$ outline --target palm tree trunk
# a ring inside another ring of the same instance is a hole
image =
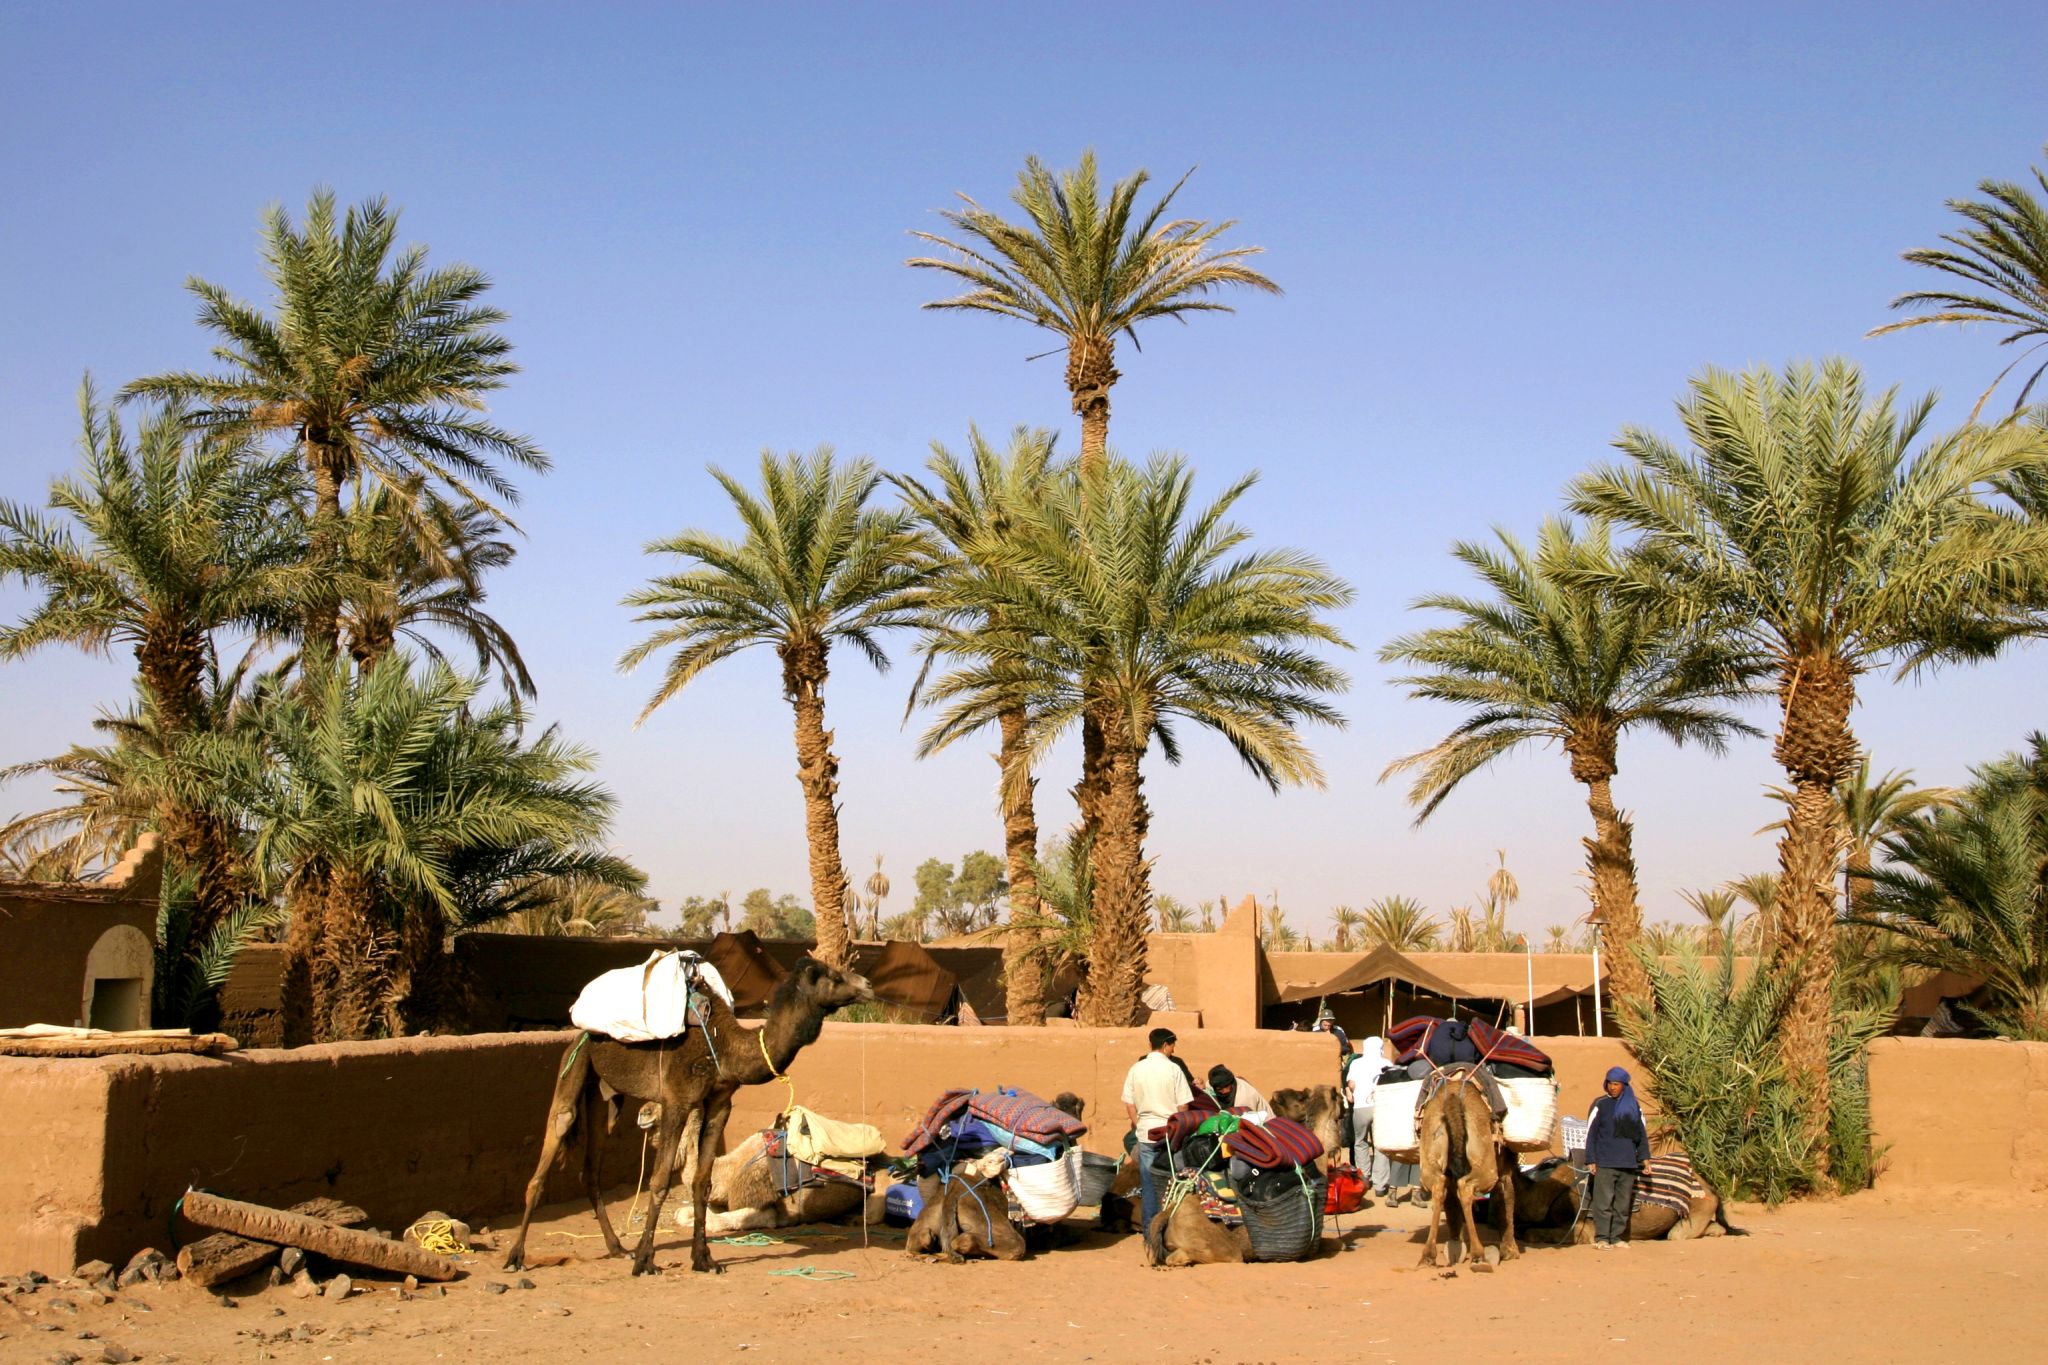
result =
[[[203,947],[216,926],[236,909],[243,898],[239,861],[227,823],[211,811],[171,795],[159,800],[155,817],[170,856],[193,877],[193,917],[187,941],[195,952]],[[156,728],[167,763],[176,764],[178,743],[199,726],[205,709],[203,682],[208,643],[205,633],[178,623],[152,622],[136,651],[138,671],[148,691]]]
[[[784,683],[795,714],[795,739],[799,766],[797,775],[805,797],[809,862],[816,927],[816,958],[832,966],[844,969],[850,958],[844,906],[848,883],[841,857],[837,802],[837,760],[832,750],[833,733],[825,729],[822,690],[827,674],[825,646],[818,642],[784,647]]]
[[[1045,1020],[1045,972],[1040,950],[1040,908],[1036,876],[1037,830],[1033,797],[1034,782],[1024,755],[1024,732],[1028,720],[1023,707],[1007,709],[999,716],[1001,747],[997,762],[1000,768],[1011,925],[1006,946],[1006,1019],[1011,1026],[1041,1026]]]
[[[280,996],[282,1044],[289,1048],[315,1042],[315,953],[324,936],[323,923],[326,907],[326,874],[322,871],[302,868],[294,877],[287,893],[290,918],[282,953]]]
[[[1610,780],[1604,777],[1588,783],[1588,805],[1595,823],[1597,837],[1584,839],[1595,907],[1607,939],[1612,995],[1617,1011],[1629,1010],[1646,1019],[1654,1005],[1647,972],[1635,951],[1641,939],[1641,915],[1636,869],[1632,854],[1632,825],[1613,804]]]
[[[1095,890],[1086,997],[1081,1004],[1081,1021],[1092,1026],[1121,1027],[1143,1023],[1142,997],[1147,973],[1147,932],[1149,928],[1149,870],[1143,851],[1150,816],[1142,793],[1141,746],[1132,735],[1130,720],[1113,706],[1102,708],[1103,755],[1101,760],[1100,825],[1090,854]]]
[[[337,868],[328,873],[320,939],[313,952],[312,974],[315,1041],[325,1042],[362,1040],[389,1031],[388,1006],[393,994],[393,969],[398,952],[380,914],[381,898],[375,878],[353,869]]]
[[[340,643],[339,600],[332,588],[339,580],[343,555],[343,515],[340,497],[340,456],[310,435],[305,438],[306,462],[314,483],[314,513],[308,532],[308,558],[324,571],[302,604],[304,647],[308,654],[333,657]]]
[[[1829,1105],[1828,1059],[1835,969],[1836,879],[1840,848],[1834,788],[1854,767],[1858,753],[1848,722],[1855,698],[1853,669],[1839,657],[1820,656],[1794,660],[1781,677],[1782,724],[1774,751],[1795,791],[1779,849],[1780,867],[1775,934],[1768,950],[1775,963],[1794,972],[1794,986],[1783,1030],[1783,1052],[1789,1077],[1802,1093],[1808,1142],[1821,1171],[1826,1172]]]
[[[1114,344],[1112,338],[1077,335],[1070,338],[1066,380],[1071,395],[1073,411],[1082,418],[1080,470],[1084,480],[1092,480],[1101,474],[1106,464],[1107,438],[1110,410],[1109,391],[1119,376],[1113,364]]]

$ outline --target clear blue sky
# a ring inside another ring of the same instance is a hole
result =
[[[2020,177],[2048,137],[2048,7],[2016,6],[1158,6],[352,6],[43,4],[0,1],[0,495],[32,501],[73,458],[75,384],[89,367],[104,385],[206,359],[182,280],[194,273],[259,298],[257,216],[276,200],[298,210],[316,183],[403,206],[403,236],[491,272],[524,368],[494,410],[554,455],[555,473],[525,480],[527,545],[491,593],[542,685],[541,714],[596,748],[622,805],[616,837],[666,902],[692,892],[807,887],[789,718],[768,655],[729,662],[635,732],[650,676],[619,677],[612,664],[636,632],[617,600],[650,570],[638,547],[681,526],[730,524],[703,467],[826,442],[904,470],[931,441],[1030,422],[1077,432],[1043,336],[997,320],[919,311],[941,282],[899,264],[956,190],[1001,203],[1026,153],[1063,165],[1092,145],[1110,171],[1199,169],[1178,205],[1192,215],[1234,219],[1288,293],[1124,347],[1111,439],[1125,452],[1185,451],[1211,488],[1251,467],[1265,476],[1241,510],[1263,538],[1319,551],[1357,584],[1350,730],[1318,737],[1331,788],[1269,797],[1217,742],[1196,741],[1183,768],[1149,762],[1157,889],[1191,900],[1277,891],[1294,920],[1320,926],[1329,906],[1402,891],[1442,910],[1480,888],[1500,847],[1522,880],[1526,928],[1577,917],[1584,806],[1559,754],[1535,751],[1475,781],[1419,832],[1380,768],[1441,735],[1453,717],[1397,695],[1371,657],[1421,591],[1460,584],[1445,547],[1498,523],[1528,532],[1626,421],[1672,428],[1671,404],[1695,369],[1846,353],[1880,382],[1943,390],[1953,423],[2003,360],[1987,335],[1942,331],[1863,341],[1893,295],[1922,282],[1897,256],[1949,228],[1942,202],[1986,176]],[[903,909],[920,859],[1000,846],[990,763],[978,749],[919,764],[899,723],[906,670],[882,678],[842,657],[828,698],[843,760],[846,863],[859,881],[882,852]],[[1650,917],[1681,917],[1673,892],[1770,865],[1767,742],[1717,760],[1643,739],[1625,750],[1616,794],[1634,813]],[[1855,722],[1880,762],[1946,782],[2045,723],[2038,652],[1911,686],[1871,678]],[[0,764],[55,752],[123,696],[127,667],[54,652],[0,671]],[[33,807],[43,793],[22,782],[0,790],[0,813]]]

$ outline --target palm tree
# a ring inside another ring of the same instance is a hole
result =
[[[1353,951],[1357,939],[1364,929],[1366,922],[1365,917],[1352,906],[1337,906],[1332,912],[1332,923],[1333,933],[1330,942],[1334,951],[1345,952]]]
[[[1194,932],[1197,921],[1195,911],[1193,907],[1173,897],[1161,895],[1155,899],[1155,910],[1159,925],[1159,931],[1163,934],[1182,934]]]
[[[1531,742],[1557,743],[1569,760],[1573,778],[1584,786],[1596,836],[1584,841],[1597,921],[1611,939],[1615,998],[1635,1009],[1649,1005],[1647,975],[1633,951],[1641,919],[1630,820],[1613,803],[1620,737],[1644,727],[1719,754],[1731,735],[1756,732],[1719,707],[1746,691],[1744,661],[1710,632],[1688,627],[1675,613],[1626,601],[1607,581],[1619,563],[1604,526],[1579,531],[1563,518],[1545,521],[1533,552],[1508,533],[1497,530],[1498,547],[1460,541],[1453,555],[1476,573],[1487,591],[1476,597],[1436,593],[1417,600],[1415,608],[1449,612],[1454,622],[1400,637],[1383,647],[1380,658],[1424,670],[1394,680],[1414,697],[1450,702],[1468,713],[1450,735],[1429,749],[1398,759],[1381,776],[1416,771],[1408,798],[1424,822],[1466,777]]]
[[[196,745],[195,777],[221,804],[240,811],[254,833],[264,895],[281,894],[292,915],[285,941],[284,997],[286,1044],[405,1033],[435,1021],[442,1005],[444,936],[453,929],[525,914],[558,897],[563,881],[638,888],[645,878],[603,849],[602,841],[615,801],[587,777],[595,757],[549,729],[526,739],[526,712],[512,699],[474,711],[482,680],[433,664],[419,670],[401,653],[366,673],[332,661],[311,665],[300,688],[261,683],[256,705],[260,744],[208,734]]]
[[[1854,774],[1837,789],[1836,796],[1845,842],[1843,899],[1844,915],[1856,915],[1870,892],[1873,856],[1881,842],[1899,832],[1912,816],[1953,803],[1958,793],[1946,787],[1916,788],[1910,772],[1889,771],[1873,780],[1869,754],[1863,755]]]
[[[554,876],[535,879],[532,885],[517,888],[521,898],[531,904],[478,926],[501,932],[550,937],[640,936],[648,933],[648,917],[659,905],[633,886],[578,878]]]
[[[1686,451],[1641,428],[1627,428],[1617,443],[1633,464],[1595,469],[1572,486],[1572,505],[1641,533],[1635,556],[1607,577],[1617,594],[1710,626],[1740,651],[1768,659],[1783,717],[1774,752],[1795,791],[1779,848],[1781,879],[1773,956],[1795,965],[1796,983],[1784,1038],[1788,1075],[1805,1088],[1812,1149],[1822,1152],[1828,1081],[1827,1054],[1835,951],[1836,788],[1854,769],[1860,751],[1850,726],[1857,674],[1892,661],[1909,664],[1976,656],[2011,617],[2048,549],[2048,527],[2031,526],[1980,502],[1977,489],[2048,464],[2048,439],[2015,423],[1988,430],[1972,426],[1927,440],[1916,452],[1933,400],[1896,412],[1891,391],[1870,402],[1856,367],[1838,359],[1823,366],[1700,375],[1679,411],[1692,446]]]
[[[927,667],[934,659],[936,641],[971,637],[1000,623],[988,615],[989,598],[978,579],[1002,572],[997,551],[1016,521],[1019,508],[1028,509],[1040,499],[1053,469],[1053,433],[1018,427],[1005,450],[998,451],[976,430],[970,430],[968,459],[963,460],[936,443],[927,466],[935,487],[909,477],[894,478],[916,519],[929,530],[936,557],[925,622]],[[990,697],[988,711],[999,734],[999,803],[1004,829],[1011,930],[1005,951],[1006,1011],[1011,1026],[1041,1026],[1046,1018],[1044,955],[1034,949],[1042,928],[1036,876],[1038,830],[1034,801],[1035,779],[1023,745],[1028,722],[1028,698],[1022,694]]]
[[[216,336],[221,373],[174,372],[136,381],[125,392],[191,403],[191,420],[204,428],[248,433],[286,432],[314,490],[309,546],[311,563],[337,581],[343,565],[343,488],[364,476],[401,496],[416,496],[428,480],[445,486],[465,500],[488,504],[518,500],[499,463],[545,472],[550,462],[532,441],[484,421],[482,398],[516,372],[508,342],[494,330],[505,314],[476,301],[489,289],[489,277],[465,264],[427,270],[424,247],[392,251],[398,219],[382,199],[369,200],[337,219],[333,193],[316,190],[301,227],[279,206],[267,211],[264,227],[266,271],[277,295],[275,317],[196,277],[186,287],[200,302],[199,322]],[[309,649],[331,652],[339,646],[338,597],[331,591],[305,596],[303,633]]]
[[[364,669],[372,668],[403,639],[429,659],[445,660],[428,627],[457,636],[474,652],[477,667],[487,673],[496,666],[508,687],[531,699],[537,691],[517,646],[507,630],[484,610],[483,574],[511,563],[516,549],[499,534],[499,519],[477,503],[452,504],[417,485],[416,479],[394,491],[381,483],[362,490],[344,518],[344,557],[351,570],[349,587],[343,595],[340,624],[347,653]]]
[[[995,707],[1021,695],[1027,700],[1026,759],[1035,762],[1053,742],[1092,715],[1103,741],[1101,819],[1089,847],[1095,902],[1083,1019],[1122,1027],[1139,1017],[1150,894],[1144,844],[1150,815],[1143,794],[1142,759],[1155,739],[1171,763],[1182,753],[1174,723],[1184,721],[1222,733],[1253,773],[1272,786],[1322,783],[1322,772],[1298,732],[1302,723],[1343,723],[1322,697],[1349,685],[1344,675],[1312,653],[1315,646],[1345,643],[1323,616],[1351,600],[1351,588],[1310,557],[1293,551],[1244,551],[1250,533],[1224,519],[1253,478],[1242,479],[1206,508],[1193,506],[1191,473],[1178,458],[1157,457],[1143,471],[1115,460],[1100,479],[1060,478],[1001,547],[1000,572],[978,582],[991,627],[974,637],[934,642],[936,653],[951,669],[930,688],[941,715],[922,741],[929,752],[988,724]]]
[[[891,889],[891,881],[884,871],[882,853],[875,854],[875,869],[865,883],[865,902],[868,918],[869,938],[879,938],[881,930],[881,908]]]
[[[783,695],[793,708],[799,781],[803,791],[819,959],[837,967],[848,963],[847,877],[839,845],[837,760],[825,723],[824,694],[832,646],[847,643],[880,671],[889,665],[877,638],[883,631],[918,624],[930,556],[905,512],[867,507],[880,478],[866,459],[837,463],[828,447],[807,455],[762,454],[758,495],[715,466],[711,471],[740,515],[746,533],[739,541],[695,530],[649,544],[647,553],[680,557],[689,568],[657,577],[625,599],[656,631],[621,657],[622,671],[670,649],[661,683],[640,714],[641,722],[703,671],[747,647],[771,645],[780,661]]]
[[[1873,888],[1854,920],[1889,934],[1888,955],[1897,961],[1929,969],[1961,973],[1985,981],[1988,1000],[1980,1015],[1997,1031],[2023,1040],[2048,1041],[2048,734],[2030,735],[2027,751],[1977,771],[1976,781],[1950,806],[1907,817],[1885,844],[1888,862],[1871,870]]]
[[[1186,175],[1142,215],[1136,201],[1149,176],[1143,169],[1118,182],[1103,197],[1092,150],[1073,171],[1053,172],[1034,157],[1028,158],[1012,197],[1027,219],[1013,224],[962,194],[963,209],[940,213],[960,239],[923,232],[913,234],[950,254],[910,259],[909,266],[940,270],[968,284],[967,293],[925,304],[925,308],[981,311],[1026,321],[1058,335],[1067,350],[1066,384],[1082,424],[1082,470],[1093,478],[1106,464],[1110,390],[1119,377],[1114,365],[1114,339],[1120,333],[1137,345],[1136,325],[1165,316],[1185,321],[1190,313],[1235,311],[1209,296],[1231,287],[1247,287],[1278,295],[1274,282],[1244,263],[1262,248],[1215,249],[1216,241],[1235,223],[1161,218],[1187,179]]]
[[[1552,925],[1545,928],[1546,939],[1543,951],[1550,953],[1565,953],[1573,950],[1569,927],[1562,925]]]
[[[43,595],[21,620],[0,628],[0,659],[19,658],[47,645],[64,644],[103,654],[120,645],[134,654],[144,719],[164,755],[206,722],[216,631],[278,625],[307,581],[297,523],[272,509],[291,506],[289,467],[253,457],[245,442],[229,437],[188,441],[183,413],[173,406],[150,415],[131,444],[118,418],[98,405],[89,380],[81,392],[83,471],[53,481],[48,500],[54,519],[21,504],[0,501],[0,581],[14,577]],[[195,877],[193,931],[203,938],[241,899],[231,830],[199,804],[152,792],[153,817],[173,858]]]
[[[1738,897],[1734,890],[1724,887],[1713,889],[1701,889],[1681,891],[1678,896],[1705,921],[1705,938],[1702,946],[1706,951],[1719,953],[1730,939],[1730,922]]]
[[[1915,249],[1904,253],[1904,260],[1946,273],[1963,283],[1951,289],[1908,292],[1891,301],[1893,309],[1930,308],[1935,311],[1873,329],[1871,337],[1922,325],[1987,323],[2007,329],[1999,344],[2024,348],[1989,385],[1971,412],[1972,423],[1996,387],[2031,354],[2048,345],[2048,206],[2021,183],[1987,179],[1978,185],[1982,200],[1958,199],[1947,204],[1970,225],[1942,236],[1947,247]],[[2019,412],[2048,367],[2046,359],[2037,366],[2015,397],[2014,412]],[[2038,166],[2032,169],[2034,182],[2048,194],[2048,173]]]
[[[1401,952],[1432,951],[1438,946],[1441,926],[1420,902],[1405,896],[1393,895],[1380,898],[1367,905],[1363,913],[1363,940],[1370,946],[1386,946]]]
[[[1296,929],[1286,923],[1284,912],[1280,906],[1276,904],[1269,907],[1261,916],[1260,938],[1262,947],[1268,951],[1278,952],[1311,950],[1313,945]]]

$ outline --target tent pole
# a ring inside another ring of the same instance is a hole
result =
[[[1527,939],[1525,937],[1525,966],[1527,974],[1528,1003],[1525,1018],[1525,1033],[1531,1037],[1535,1037],[1534,1020],[1535,996],[1533,985],[1533,955]]]

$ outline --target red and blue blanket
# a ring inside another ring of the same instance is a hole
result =
[[[1007,1132],[1046,1146],[1073,1141],[1088,1132],[1086,1124],[1031,1093],[1018,1090],[1002,1090],[992,1093],[963,1088],[946,1090],[936,1099],[902,1144],[905,1153],[913,1156],[942,1139],[946,1126],[967,1115]]]
[[[1484,1063],[1502,1062],[1525,1068],[1540,1076],[1553,1075],[1553,1065],[1549,1057],[1520,1036],[1508,1033],[1482,1020],[1465,1020],[1468,1036]],[[1408,1019],[1394,1026],[1386,1035],[1397,1050],[1396,1063],[1405,1064],[1424,1057],[1430,1034],[1446,1021],[1433,1017],[1421,1016]]]

